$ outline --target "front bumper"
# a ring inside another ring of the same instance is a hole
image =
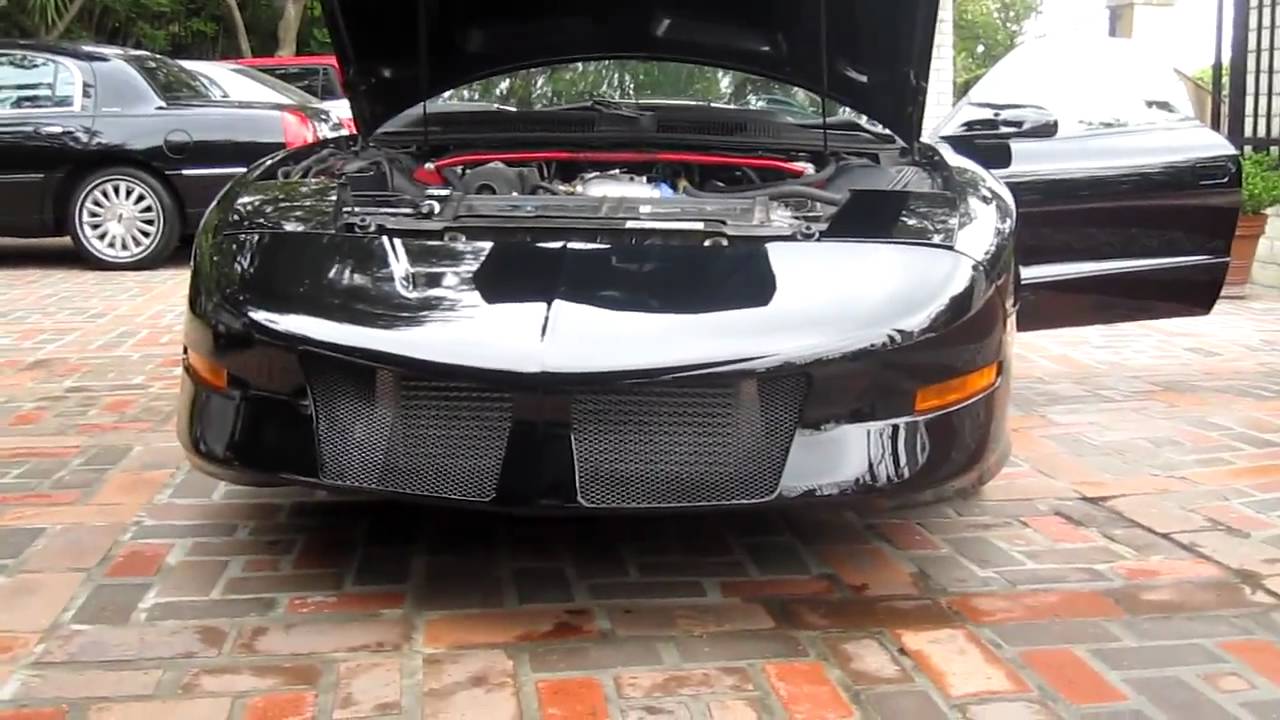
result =
[[[878,507],[930,502],[977,488],[994,478],[1007,461],[1010,452],[1006,424],[1010,385],[1005,377],[995,388],[962,406],[926,416],[836,425],[818,429],[800,429],[795,433],[776,495],[755,506],[818,499],[861,498]],[[243,392],[213,390],[183,375],[178,436],[193,466],[206,474],[236,484],[254,486],[306,485],[338,491],[351,491],[352,487],[321,481],[314,421],[305,405]],[[572,465],[544,464],[504,471],[497,496],[489,502],[470,502],[388,491],[373,492],[402,499],[516,512],[600,510],[580,504]],[[657,508],[607,508],[611,510]]]
[[[367,238],[320,239],[262,235],[219,246],[207,270],[197,261],[185,339],[189,349],[227,368],[234,382],[223,392],[184,378],[178,434],[194,465],[215,477],[248,485],[304,484],[511,511],[667,510],[861,496],[883,503],[929,500],[981,484],[995,476],[1007,458],[1009,287],[1007,276],[991,276],[966,256],[949,249],[886,243],[763,243],[706,255],[679,246],[605,249],[424,241],[404,244],[408,266],[431,269],[430,277],[390,289],[383,250]],[[914,415],[915,391],[999,362],[1005,369],[997,386],[960,406],[926,416]]]

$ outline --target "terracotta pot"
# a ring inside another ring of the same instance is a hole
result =
[[[1266,228],[1269,216],[1266,214],[1240,215],[1231,250],[1231,261],[1225,285],[1221,295],[1225,298],[1245,298],[1259,242]]]

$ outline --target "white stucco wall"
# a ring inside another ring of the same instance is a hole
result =
[[[1251,283],[1258,286],[1275,289],[1280,289],[1280,208],[1273,208],[1267,212],[1270,216],[1264,235],[1260,241],[1252,271]]]
[[[926,132],[932,129],[950,112],[954,105],[954,25],[953,0],[940,0],[938,26],[935,43],[934,55],[929,83],[929,93],[925,113],[924,128]]]

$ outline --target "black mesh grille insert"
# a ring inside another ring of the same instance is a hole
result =
[[[387,370],[309,357],[304,364],[316,416],[321,480],[339,485],[453,499],[487,501],[496,495],[512,418],[512,395],[483,387],[412,379]]]
[[[661,507],[762,502],[775,497],[799,419],[807,385],[803,376],[790,376],[711,387],[644,385],[576,394],[572,402],[573,438],[578,471],[579,501],[594,507]]]

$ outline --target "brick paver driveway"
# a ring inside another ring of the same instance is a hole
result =
[[[1233,303],[1206,319],[1022,336],[1017,375],[1014,465],[979,498],[885,516],[859,517],[845,509],[603,521],[513,520],[333,498],[308,491],[256,491],[219,485],[184,466],[172,430],[185,271],[180,267],[143,274],[88,273],[59,244],[0,246],[0,720],[177,718],[198,720],[387,717],[524,718],[878,718],[1280,717],[1280,300]]]

